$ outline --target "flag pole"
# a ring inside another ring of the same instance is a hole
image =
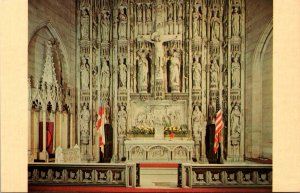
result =
[[[223,143],[224,142],[223,135],[224,124],[223,119],[223,110],[222,105],[223,97],[222,99],[223,83],[223,68],[224,64],[223,57],[222,47],[220,44],[220,66],[219,70],[220,72],[219,89],[219,106],[222,113],[222,125],[223,125],[218,137],[220,144],[219,143],[220,149],[220,163],[224,163],[224,159],[223,155],[224,151],[223,152],[224,148]]]
[[[101,149],[100,148],[100,132],[98,127],[99,111],[101,95],[101,72],[103,67],[103,63],[101,68],[101,63],[99,63],[99,70],[98,75],[99,73],[98,82],[98,104],[97,111],[98,117],[96,125],[96,143],[97,149],[96,147],[97,153],[97,158],[99,163],[101,162],[100,157],[101,156],[100,153]]]

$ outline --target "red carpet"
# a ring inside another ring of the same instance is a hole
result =
[[[160,189],[142,188],[138,188],[108,187],[86,186],[29,186],[29,192],[39,192],[43,191],[52,192],[272,192],[272,188],[186,188],[166,189]]]
[[[140,166],[140,168],[177,168],[178,166],[178,164],[176,163],[141,163]]]

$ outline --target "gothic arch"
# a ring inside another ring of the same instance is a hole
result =
[[[262,138],[263,120],[262,91],[263,87],[262,83],[262,79],[263,75],[262,72],[263,60],[265,53],[267,47],[273,35],[273,18],[271,18],[261,36],[256,47],[253,55],[252,64],[252,106],[252,146],[251,157],[257,158],[262,156]]]
[[[60,68],[62,69],[62,77],[64,78],[64,82],[67,83],[71,82],[70,81],[69,73],[67,72],[70,72],[69,60],[66,48],[64,43],[63,42],[61,37],[50,21],[47,21],[42,23],[37,26],[29,40],[28,49],[29,49],[32,44],[33,39],[37,36],[42,29],[46,29],[54,39],[58,41],[59,44],[57,52],[58,50],[58,52]]]

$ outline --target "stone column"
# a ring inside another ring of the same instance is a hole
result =
[[[118,138],[118,144],[119,152],[118,150],[119,155],[119,159],[122,159],[120,158],[124,157],[124,137],[126,136],[122,135],[119,135]]]
[[[201,160],[202,150],[200,153],[200,145],[199,141],[200,143],[200,138],[196,137],[195,137],[194,142],[195,140],[195,146],[194,144],[195,150],[195,157],[198,162],[200,157]]]
[[[56,113],[55,115],[56,112],[54,112],[56,111],[52,112],[50,117],[53,118],[49,120],[53,121],[53,140],[52,138],[53,144],[53,152],[50,153],[54,153],[56,148],[56,142],[55,144],[56,139],[55,141],[56,137],[56,124],[55,117]]]
[[[209,163],[208,162],[206,155],[206,151],[205,140],[206,131],[205,133],[206,128],[206,124],[203,129],[204,129],[201,133],[200,149],[201,153],[200,151],[200,160],[205,163]]]
[[[41,153],[40,154],[40,159],[42,160],[46,160],[44,161],[48,162],[48,154],[46,148],[46,131],[47,133],[46,128],[46,115],[47,111],[46,108],[43,108],[42,112],[43,130],[43,149]]]
[[[46,128],[46,110],[43,110],[43,152],[46,152],[46,131],[47,133]]]
[[[59,114],[59,120],[60,134],[59,142],[59,146],[62,147],[62,111],[60,111]]]
[[[118,101],[117,97],[118,91],[118,60],[117,56],[118,52],[118,35],[117,30],[115,30],[113,34],[113,44],[112,53],[113,53],[111,57],[112,61],[112,66],[113,70],[111,86],[112,87],[113,105],[113,124],[112,122],[113,130],[113,159],[115,162],[118,158],[118,153],[117,148],[118,150],[117,144],[118,146],[117,135],[118,135],[117,130],[117,121],[118,105]],[[113,19],[113,28],[116,29],[118,29],[118,20],[117,15],[118,17],[118,12],[117,3],[114,2],[113,4],[115,7],[112,14],[116,16]]]
[[[72,148],[74,146],[73,139],[74,135],[73,137],[73,114],[70,114],[70,147]]]
[[[39,119],[40,115],[40,111],[36,110],[35,109],[33,116],[34,116],[33,127],[34,127],[33,134],[33,142],[34,140],[33,147],[34,156],[37,160],[38,157],[39,151],[39,127],[40,117]]]
[[[99,140],[100,138],[100,132],[96,131],[95,134],[95,146],[97,146],[93,149],[95,149],[95,160],[96,162],[100,162],[100,152],[102,149],[100,150]],[[100,127],[99,130],[101,129]],[[104,146],[103,149],[105,146],[104,144]]]
[[[31,133],[32,128],[31,125],[32,125],[31,120],[31,116],[32,110],[31,112],[31,107],[29,107],[28,114],[28,162],[31,163],[29,162],[34,162],[34,158],[32,153],[31,138],[32,140]]]

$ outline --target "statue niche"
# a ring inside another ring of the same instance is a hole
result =
[[[217,11],[216,10],[212,12],[211,25],[211,40],[214,41],[220,41],[221,35],[220,37],[221,30],[221,26],[222,24],[220,19],[217,15]]]
[[[127,67],[125,63],[125,59],[121,60],[123,59],[119,59],[119,88],[124,89],[126,89],[127,85]]]
[[[89,143],[89,138],[90,134],[89,127],[90,117],[90,113],[88,109],[88,105],[84,105],[80,114],[81,121],[80,121],[81,143],[81,144],[86,145],[90,144]]]
[[[147,57],[148,51],[144,49],[140,50],[142,51],[138,51],[138,60],[137,64],[138,64],[137,68],[138,68],[137,72],[138,80],[138,90],[140,93],[144,93],[148,92],[148,87],[150,74],[149,71],[150,73],[149,67],[150,69],[149,63]]]
[[[84,9],[84,10],[81,11],[81,17],[80,21],[81,25],[81,39],[87,40],[89,37],[89,18],[88,11]]]
[[[101,37],[102,41],[108,41],[110,36],[110,16],[109,12],[105,12],[102,14],[101,27]]]
[[[81,63],[82,62],[80,67],[81,73],[81,89],[88,89],[89,87],[89,78],[90,80],[89,73],[89,66],[88,59],[86,57],[82,57],[81,59]]]
[[[121,8],[119,14],[118,18],[119,24],[118,31],[119,39],[126,39],[127,31],[127,16],[125,12],[126,9],[125,8]]]
[[[103,91],[107,91],[109,90],[110,76],[110,72],[107,60],[104,58],[103,57],[102,63],[102,67],[100,75],[100,83],[102,90]]]
[[[195,6],[194,9],[192,16],[193,18],[193,37],[195,38],[199,36],[200,34],[201,36],[201,22],[199,25],[199,18],[201,18],[201,14],[200,14],[197,6]],[[199,29],[200,26],[200,31]]]
[[[175,51],[171,52],[171,56],[169,60],[169,86],[171,90],[171,92],[179,92],[180,88],[180,72],[181,64],[178,51],[177,50],[173,50]]]
[[[120,106],[120,109],[118,113],[118,122],[117,126],[118,134],[120,135],[124,135],[126,130],[127,120],[127,112],[125,110],[125,106],[121,105],[123,106]]]
[[[198,58],[196,57],[195,56],[192,68],[193,78],[193,89],[198,90],[200,89],[201,85],[201,72],[202,66],[201,68],[200,57],[198,62]]]
[[[238,12],[238,7],[234,7],[233,9],[232,18],[232,35],[235,36],[239,36],[240,34],[240,14]]]
[[[239,89],[240,87],[240,79],[241,79],[240,75],[240,71],[241,69],[240,64],[238,60],[239,57],[238,54],[234,56],[233,59],[231,70],[232,82],[232,88],[235,89]]]

